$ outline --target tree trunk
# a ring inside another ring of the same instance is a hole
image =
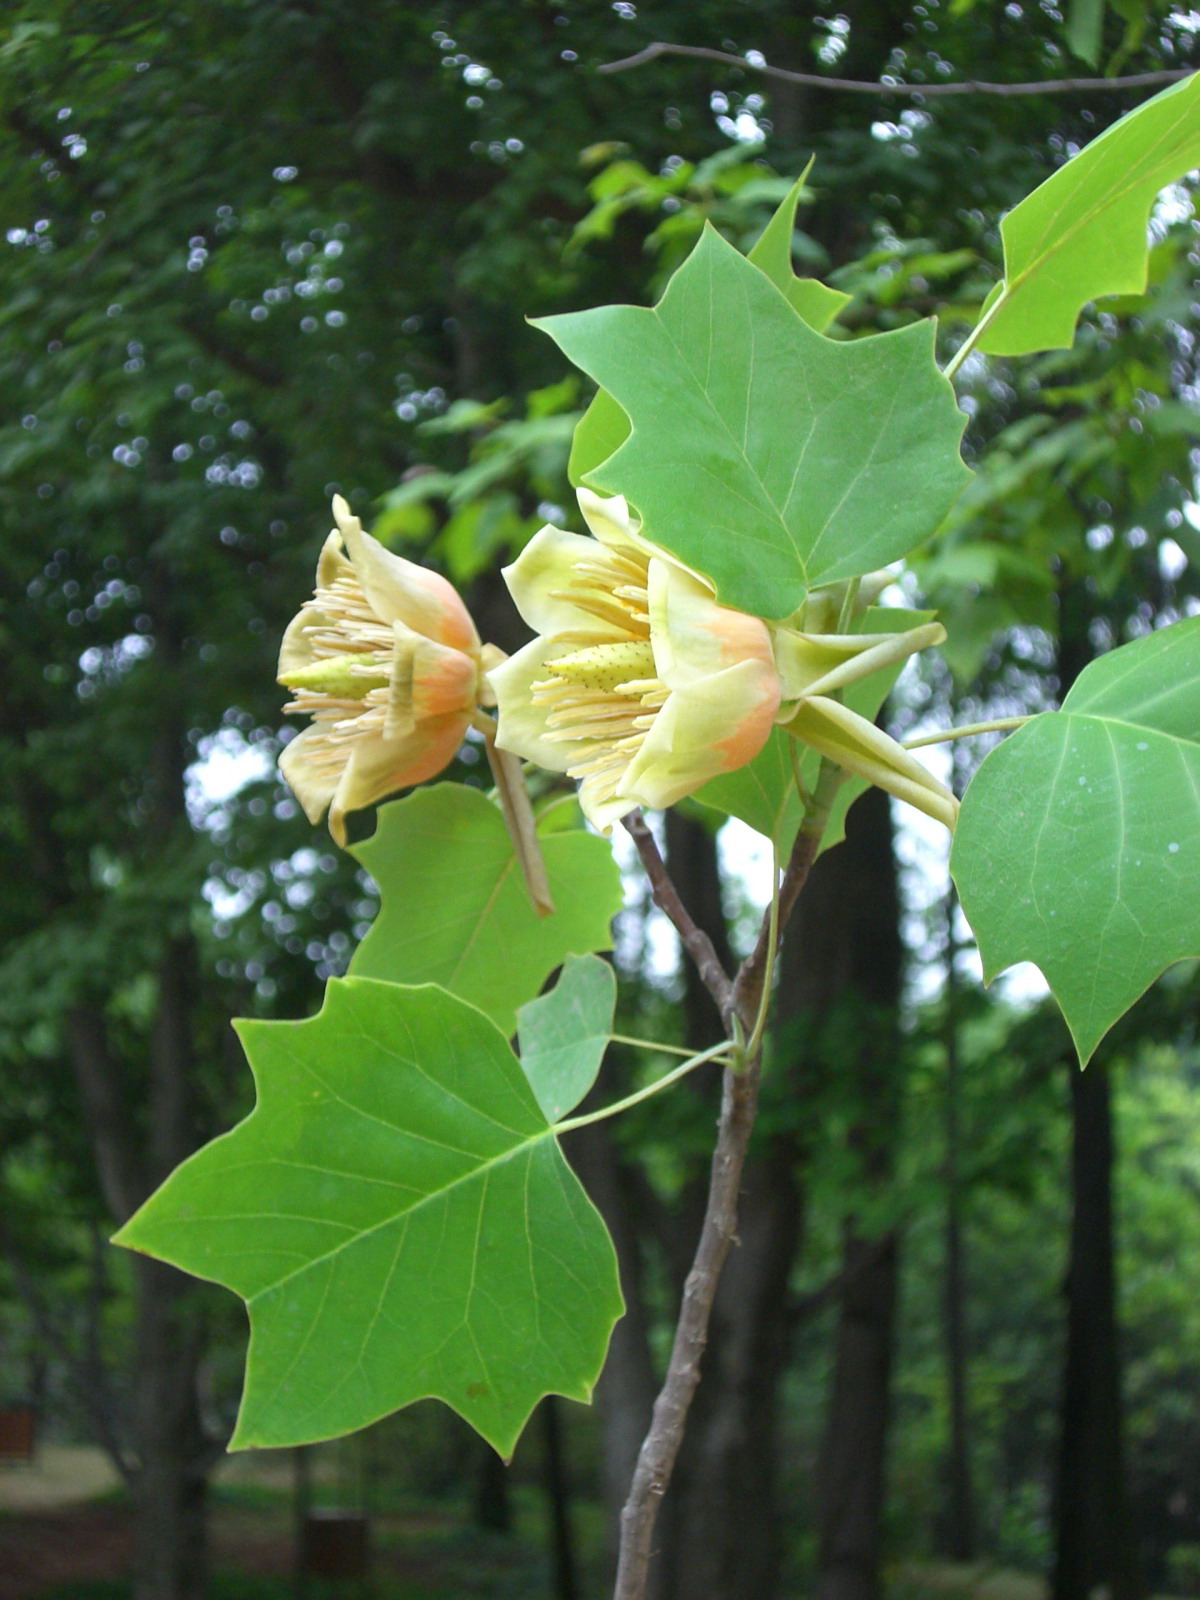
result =
[[[890,1383],[898,1266],[898,1240],[893,1232],[880,1241],[863,1240],[852,1223],[847,1223],[843,1257],[846,1285],[842,1294],[835,1345],[835,1360],[826,1425],[817,1472],[817,1504],[819,1531],[819,1567],[815,1593],[819,1600],[877,1600],[882,1592],[880,1574]]]
[[[201,1600],[207,1591],[206,1491],[209,1456],[198,1408],[196,1376],[203,1339],[195,1304],[196,1284],[173,1268],[139,1256],[136,1275],[136,1340],[138,1388],[134,1410],[139,1466],[133,1493],[137,1510],[135,1600]]]
[[[141,1256],[134,1258],[136,1391],[133,1415],[135,1470],[132,1488],[136,1510],[135,1600],[200,1600],[207,1588],[206,1526],[206,1481],[212,1458],[212,1441],[205,1435],[199,1411],[197,1376],[207,1334],[194,1280],[161,1263]],[[160,964],[158,1006],[150,1043],[147,1134],[142,1151],[136,1145],[136,1120],[121,1067],[111,1052],[103,1009],[82,1001],[67,1016],[68,1044],[105,1200],[120,1223],[195,1145],[190,1086],[193,1065],[191,1031],[195,952],[189,936],[168,941]]]
[[[881,791],[871,789],[855,806],[848,821],[847,844],[817,863],[824,869],[801,930],[812,929],[818,949],[825,946],[827,990],[817,1019],[816,1046],[824,1068],[856,1102],[849,1143],[860,1164],[860,1182],[875,1196],[891,1185],[901,1092],[898,1015],[903,959],[889,801]],[[817,1466],[818,1568],[815,1589],[819,1600],[877,1600],[879,1593],[890,1383],[898,1269],[898,1236],[893,1230],[876,1239],[865,1238],[851,1209],[844,1226],[843,1277],[826,1426]]]
[[[1085,1600],[1098,1583],[1107,1584],[1112,1600],[1135,1600],[1141,1592],[1135,1535],[1126,1485],[1122,1436],[1121,1373],[1117,1320],[1112,1178],[1114,1139],[1108,1067],[1094,1059],[1083,1073],[1071,1056],[1067,1065],[1071,1086],[1072,1126],[1072,1216],[1066,1288],[1067,1325],[1056,1502],[1056,1548],[1052,1600]],[[1096,608],[1083,583],[1064,583],[1059,590],[1058,688],[1061,700],[1093,655],[1088,629]]]
[[[628,1189],[628,1174],[619,1162],[609,1123],[601,1122],[566,1136],[565,1148],[571,1163],[609,1229],[617,1255],[625,1312],[616,1325],[595,1394],[599,1425],[601,1490],[606,1512],[606,1543],[610,1570],[615,1574],[619,1543],[619,1517],[633,1477],[639,1451],[650,1422],[657,1385],[650,1350],[647,1314],[642,1292],[641,1242]],[[646,1600],[658,1600],[659,1592],[652,1572]]]
[[[958,987],[955,962],[958,946],[954,935],[955,897],[952,892],[947,901],[946,929],[947,943],[944,1037],[946,1059],[944,1176],[946,1185],[944,1311],[944,1331],[950,1425],[945,1510],[945,1550],[952,1560],[967,1562],[975,1557],[974,1499],[970,1452],[967,1383],[968,1346],[961,1181],[961,1132]]]
[[[578,1600],[579,1593],[571,1514],[571,1485],[564,1445],[558,1399],[548,1394],[540,1407],[543,1436],[543,1474],[550,1515],[550,1539],[554,1576],[554,1600]]]
[[[1136,1600],[1141,1592],[1124,1470],[1119,1344],[1116,1320],[1111,1174],[1113,1158],[1110,1079],[1106,1066],[1094,1061],[1081,1073],[1072,1057],[1066,1066],[1071,1075],[1073,1117],[1072,1184],[1074,1201],[1067,1282],[1068,1322],[1057,1499],[1057,1547],[1053,1589],[1054,1600],[1086,1600],[1096,1586],[1105,1584],[1113,1600]]]

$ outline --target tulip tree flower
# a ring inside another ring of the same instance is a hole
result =
[[[285,631],[279,659],[278,680],[294,692],[285,712],[312,717],[312,723],[284,750],[279,767],[312,823],[318,822],[328,808],[330,832],[345,845],[345,814],[433,776],[451,763],[477,710],[481,644],[469,613],[448,580],[391,553],[365,532],[340,495],[332,502],[337,529],[330,533],[319,559],[315,593]]]
[[[763,748],[780,708],[781,688],[767,623],[718,604],[710,583],[640,536],[622,496],[606,499],[580,488],[579,505],[594,539],[546,525],[504,575],[519,612],[539,636],[488,674],[499,706],[499,747],[581,780],[580,803],[588,818],[602,830],[639,805],[666,808],[717,775],[745,765]]]

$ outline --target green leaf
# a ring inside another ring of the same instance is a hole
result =
[[[584,475],[591,487],[626,494],[643,519],[643,532],[715,582],[722,602],[765,618],[789,616],[800,606],[810,586],[859,575],[907,553],[936,528],[969,477],[956,448],[966,421],[934,362],[932,323],[849,342],[833,342],[808,328],[763,274],[709,227],[654,309],[612,306],[540,320],[571,360],[609,392],[631,420],[633,432],[616,453]]]
[[[380,808],[377,832],[352,852],[381,887],[381,912],[351,961],[350,974],[403,983],[434,982],[482,1009],[508,1036],[515,1030],[517,1008],[537,995],[548,974],[570,953],[581,954],[611,947],[610,921],[622,904],[621,877],[605,840],[581,830],[542,832],[541,841],[556,914],[540,919],[527,893],[500,810],[480,791],[444,782]]]
[[[987,980],[1023,958],[1038,964],[1062,1009],[1084,1064],[1109,1028],[1171,963],[1200,952],[1200,617],[1177,623],[1093,661],[1081,674],[1058,712],[1041,715],[988,755],[965,793],[953,848],[950,867],[979,944]]]
[[[821,758],[780,728],[775,728],[760,754],[749,765],[710,781],[692,796],[695,801],[738,818],[775,842],[781,860],[786,861],[803,817],[803,807],[795,783],[791,746],[797,745],[801,774],[810,792],[816,783]],[[843,695],[846,705],[873,722],[900,675],[904,662],[883,669],[850,686]],[[875,633],[903,631],[934,619],[934,612],[869,607],[856,631]],[[865,780],[848,775],[840,787],[822,843],[822,850],[831,848],[844,839],[846,813],[869,786]]]
[[[616,999],[616,979],[611,965],[594,955],[568,957],[554,990],[522,1006],[517,1017],[521,1063],[541,1107],[549,1121],[558,1121],[584,1098],[595,1082],[612,1030]]]
[[[628,417],[613,398],[601,388],[594,397],[575,429],[568,466],[568,477],[573,487],[579,488],[587,475],[614,454],[630,435],[631,429]]]
[[[1072,53],[1094,68],[1098,66],[1102,43],[1105,0],[1070,0],[1064,33]]]
[[[1085,303],[1099,296],[1145,292],[1148,266],[1147,221],[1159,190],[1200,165],[1200,75],[1194,75],[1162,92],[1111,126],[1010,212],[1001,223],[1005,265],[1005,279],[985,304],[979,350],[1000,356],[1071,347],[1077,316]]]
[[[549,1391],[586,1401],[600,1371],[612,1326],[622,1310],[615,1255],[603,1223],[570,1170],[505,1038],[479,1011],[434,986],[415,988],[350,978],[331,982],[320,1014],[302,1022],[242,1022],[239,1027],[256,1080],[258,1103],[248,1119],[186,1161],[117,1235],[117,1242],[229,1287],[246,1300],[252,1322],[245,1388],[231,1449],[293,1445],[346,1434],[422,1397],[442,1398],[507,1457],[535,1404]]]
[[[784,295],[805,323],[818,332],[823,332],[853,296],[830,288],[813,278],[798,278],[794,273],[792,261],[792,243],[797,205],[805,190],[806,170],[789,191],[748,256],[748,260],[759,268]]]

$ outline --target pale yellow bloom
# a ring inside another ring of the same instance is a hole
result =
[[[393,792],[433,777],[452,761],[476,712],[482,679],[480,643],[473,622],[453,586],[442,577],[388,551],[366,533],[340,496],[332,502],[337,529],[329,535],[319,560],[315,593],[288,627],[281,646],[278,677],[294,694],[284,711],[314,719],[283,751],[279,767],[312,822],[318,822],[328,807],[330,832],[344,845],[346,813],[377,802]]]
[[[782,691],[766,623],[718,604],[712,584],[640,536],[623,496],[606,499],[581,488],[578,501],[594,539],[546,525],[504,575],[518,609],[539,637],[488,674],[499,707],[498,746],[580,780],[580,804],[591,822],[603,829],[636,806],[668,807],[712,778],[748,763],[763,748],[779,709]]]

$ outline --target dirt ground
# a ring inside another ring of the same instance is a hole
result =
[[[49,1446],[34,1465],[0,1467],[0,1600],[39,1600],[63,1584],[130,1581],[133,1555],[133,1515],[98,1452]],[[372,1570],[377,1595],[413,1600],[481,1600],[517,1594],[528,1600],[544,1595],[546,1562],[536,1533],[510,1539],[472,1530],[462,1508],[427,1506],[373,1519],[371,1534]],[[282,1453],[234,1459],[215,1478],[210,1517],[210,1570],[249,1579],[288,1579],[295,1573],[290,1464]]]

